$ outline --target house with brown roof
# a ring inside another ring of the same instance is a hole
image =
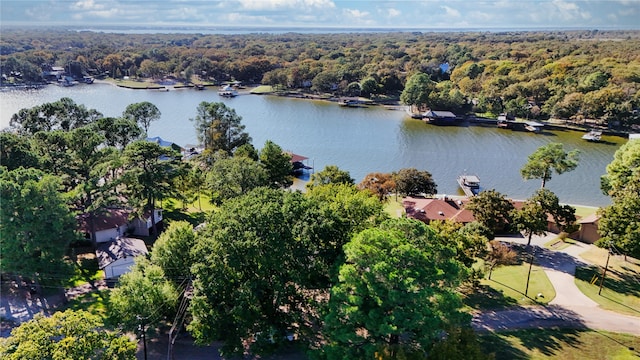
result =
[[[150,211],[143,217],[132,217],[132,210],[123,208],[109,208],[103,213],[93,218],[93,231],[95,231],[95,239],[92,235],[91,219],[87,213],[78,216],[79,229],[85,236],[85,238],[93,240],[96,243],[101,243],[111,241],[126,234],[130,234],[138,236],[150,236],[152,227],[152,220]],[[155,209],[155,220],[156,224],[162,223],[163,218],[161,209]]]
[[[143,240],[123,237],[117,237],[116,239],[106,242],[101,243],[96,250],[96,254],[99,264],[99,268],[103,270],[106,279],[111,279],[116,278],[129,271],[133,265],[137,256],[147,256],[148,250]]]
[[[403,206],[407,217],[416,219],[428,223],[435,220],[450,220],[464,224],[475,221],[473,214],[470,210],[464,209],[464,205],[470,200],[466,198],[453,199],[445,196],[441,198],[433,198],[407,197],[403,199]]]

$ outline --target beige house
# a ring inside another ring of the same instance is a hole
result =
[[[96,254],[99,264],[99,268],[104,271],[105,279],[113,279],[118,277],[125,273],[129,272],[130,268],[134,265],[135,257],[140,256],[146,256],[148,252],[145,242],[139,239],[119,237],[111,241],[101,243],[96,250]]]

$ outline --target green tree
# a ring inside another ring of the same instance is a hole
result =
[[[206,175],[206,185],[212,196],[212,201],[216,203],[245,194],[255,188],[268,185],[268,174],[263,165],[247,157],[237,157],[236,156],[217,160]]]
[[[24,136],[4,131],[0,131],[0,166],[4,166],[9,170],[14,170],[21,166],[27,168],[39,168],[39,160],[37,154],[31,149],[31,144],[26,136]]]
[[[201,102],[197,108],[197,117],[194,119],[198,140],[205,145],[205,149],[212,153],[219,150],[223,150],[230,155],[239,147],[243,145],[251,142],[251,138],[248,134],[244,132],[245,126],[241,124],[242,118],[236,114],[235,110],[227,107],[223,102]]]
[[[268,180],[268,185],[277,188],[288,188],[293,182],[293,175],[292,177],[293,168],[290,155],[282,151],[281,147],[268,139],[259,154],[259,158],[260,162],[264,167],[267,173]]]
[[[547,219],[547,210],[532,197],[526,201],[521,209],[513,210],[512,217],[518,230],[523,233],[528,238],[527,246],[530,246],[533,235],[542,235],[546,232],[548,224]]]
[[[600,219],[598,223],[598,231],[602,236],[597,246],[607,247],[610,242],[627,255],[640,257],[640,141],[634,140],[626,143],[617,150],[611,163],[607,166],[606,175],[602,176],[601,185],[603,192],[611,197],[612,204],[599,210]]]
[[[0,167],[0,234],[2,234],[0,244],[0,268],[3,273],[23,276],[38,280],[43,283],[54,283],[63,281],[70,273],[70,267],[65,255],[68,245],[78,237],[74,230],[78,224],[66,203],[66,198],[60,193],[61,183],[59,178],[34,169],[20,168],[10,171]]]
[[[531,249],[529,268],[528,274],[526,282],[525,295],[528,295],[528,290],[531,271],[534,259],[534,249],[530,247],[533,234],[534,235],[544,235],[548,226],[548,211],[542,202],[538,201],[535,194],[526,201],[523,207],[519,210],[515,210],[512,216],[519,231],[520,231],[528,238],[527,247]],[[545,191],[545,189],[540,189],[540,191]]]
[[[396,191],[403,196],[412,196],[425,194],[426,195],[434,195],[437,191],[437,186],[431,175],[428,171],[420,171],[415,168],[403,168],[393,175],[396,186]]]
[[[191,276],[190,268],[195,261],[192,256],[191,252],[196,242],[196,236],[192,225],[185,221],[179,221],[177,222],[171,222],[166,230],[160,236],[154,244],[151,254],[151,262],[161,268],[167,278],[179,283]]]
[[[576,209],[569,205],[562,205],[559,203],[559,199],[554,193],[547,189],[538,189],[530,200],[541,205],[548,215],[551,215],[555,224],[561,232],[570,233],[577,231],[579,228],[576,222],[575,210]]]
[[[430,93],[435,90],[435,83],[430,79],[429,75],[420,72],[413,75],[408,79],[400,98],[401,102],[408,105],[415,106],[419,109],[423,109],[428,106]]]
[[[438,238],[456,248],[456,259],[466,266],[471,267],[479,258],[483,258],[487,249],[488,238],[487,233],[491,231],[479,223],[470,223],[465,225],[449,220],[444,221],[432,221],[429,225],[436,233]]]
[[[528,161],[520,170],[522,176],[525,180],[534,179],[542,179],[542,183],[541,187],[544,188],[547,181],[551,180],[553,172],[560,174],[573,170],[578,166],[578,160],[579,150],[574,150],[567,152],[564,151],[563,144],[559,143],[550,143],[539,148],[528,157]]]
[[[125,330],[133,332],[141,326],[145,329],[149,327],[155,327],[172,315],[178,300],[178,293],[172,282],[166,279],[165,275],[160,266],[153,264],[147,259],[143,257],[137,257],[131,271],[121,276],[115,289],[111,292],[109,300],[110,318]]]
[[[12,330],[11,334],[8,338],[0,339],[0,357],[7,360],[32,359],[58,359],[81,360],[89,359],[96,360],[135,360],[136,346],[125,334],[106,330],[99,316],[83,311],[67,310],[63,312],[56,312],[50,318],[39,314],[29,321]]]
[[[151,122],[160,119],[161,113],[157,107],[153,104],[149,102],[145,101],[144,102],[136,103],[128,105],[123,113],[122,117],[125,119],[134,120],[143,130],[146,137],[148,132]]]
[[[348,171],[343,170],[339,169],[336,165],[327,165],[322,171],[316,172],[311,175],[310,180],[306,185],[307,189],[311,189],[316,186],[331,184],[345,184],[354,185],[354,179],[350,175]]]
[[[296,223],[294,232],[299,239],[304,239],[309,253],[315,254],[309,261],[313,269],[313,276],[312,283],[316,283],[315,288],[323,288],[334,282],[337,277],[338,267],[342,262],[344,257],[343,247],[351,238],[355,234],[365,229],[376,225],[386,218],[382,204],[376,196],[367,191],[359,191],[354,185],[330,183],[326,185],[316,186],[309,190],[306,195],[307,202],[299,202],[299,206],[304,206],[306,210]]]
[[[361,84],[360,86],[361,94],[362,96],[369,97],[378,93],[379,91],[379,86],[375,78],[371,77],[367,77],[369,78],[364,79]]]
[[[102,114],[93,109],[88,109],[83,105],[78,105],[71,99],[66,97],[52,103],[47,103],[28,109],[22,109],[11,117],[10,123],[10,127],[21,134],[34,134],[40,131],[62,130],[66,131],[84,126],[93,122],[102,117]]]
[[[468,324],[470,317],[462,311],[462,303],[455,289],[466,276],[465,267],[455,259],[455,249],[437,238],[436,234],[425,223],[408,219],[393,219],[384,223],[378,228],[367,229],[357,235],[345,246],[346,262],[340,269],[339,282],[332,288],[328,314],[325,319],[324,335],[327,341],[322,350],[328,359],[375,358],[376,354],[389,353],[388,358],[396,358],[398,353],[413,354],[428,352],[439,340],[444,329]]]
[[[156,200],[161,199],[173,193],[172,179],[178,176],[180,154],[176,151],[169,147],[162,147],[157,143],[145,141],[135,141],[127,146],[123,151],[124,172],[122,176],[122,181],[126,187],[127,202],[137,211],[140,216],[150,212],[154,236],[158,235],[154,209]]]
[[[105,145],[115,147],[121,150],[125,148],[130,143],[141,138],[142,130],[137,124],[135,119],[105,117],[97,120],[94,126],[100,134],[101,133],[105,138]]]
[[[194,276],[194,295],[189,309],[193,319],[188,328],[198,342],[205,343],[215,340],[224,341],[223,353],[241,353],[246,350],[243,343],[247,343],[251,353],[261,353],[283,343],[289,328],[296,323],[300,324],[300,309],[304,306],[302,292],[306,284],[302,280],[307,273],[308,260],[311,255],[306,252],[302,243],[292,235],[293,222],[302,216],[286,203],[297,204],[303,195],[274,189],[258,188],[244,195],[223,203],[219,211],[214,212],[207,222],[207,227],[199,232],[194,254],[198,261],[192,268]],[[287,201],[291,197],[295,197],[296,201]]]
[[[514,209],[513,203],[502,194],[493,189],[481,191],[478,195],[471,198],[469,202],[465,205],[465,209],[472,211],[474,216],[475,220],[489,228],[493,233],[503,231],[512,223],[511,213]]]

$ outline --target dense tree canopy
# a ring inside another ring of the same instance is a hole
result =
[[[428,171],[421,171],[414,168],[404,168],[393,174],[396,186],[396,191],[403,196],[428,195],[432,195],[437,193],[437,186],[431,175]]]
[[[158,79],[171,77],[189,82],[195,80],[216,83],[235,80],[276,85],[283,90],[330,92],[338,96],[368,96],[397,99],[405,89],[403,102],[420,106],[425,105],[455,111],[473,111],[497,115],[502,112],[509,112],[517,116],[542,118],[557,117],[580,123],[593,121],[623,129],[640,122],[638,86],[640,75],[640,31],[622,31],[484,32],[417,32],[302,34],[125,34],[64,31],[60,30],[32,31],[5,29],[0,46],[0,82],[12,84],[38,82],[54,66],[65,66],[75,78],[83,75]],[[431,82],[426,91],[417,91],[411,79],[418,76]]]
[[[122,180],[126,187],[126,193],[129,204],[141,215],[150,212],[154,235],[158,235],[155,218],[155,201],[170,195],[176,190],[172,185],[172,179],[178,176],[178,164],[180,157],[178,152],[169,147],[163,147],[155,143],[142,140],[131,143],[124,150],[124,172],[122,176]]]
[[[80,127],[89,124],[102,117],[102,114],[93,109],[88,109],[83,105],[79,105],[69,98],[62,98],[54,103],[47,103],[27,109],[22,109],[11,117],[10,127],[22,134],[34,134],[39,131],[61,130],[66,131]]]
[[[607,167],[607,174],[602,177],[602,190],[612,198],[612,204],[601,209],[599,213],[601,217],[598,224],[600,233],[602,237],[598,244],[604,247],[608,247],[610,243],[629,255],[640,258],[640,141],[634,140],[621,146],[616,152],[612,161]]]
[[[34,359],[104,360],[135,360],[136,344],[123,334],[106,330],[100,317],[91,314],[85,311],[77,311],[67,310],[63,312],[57,312],[50,317],[37,315],[31,320],[22,324],[11,332],[11,336],[0,339],[0,357],[9,360]]]
[[[370,191],[371,193],[375,195],[381,200],[385,200],[389,194],[396,190],[396,183],[393,174],[376,172],[367,174],[363,180],[358,184],[358,188]]]
[[[343,170],[339,169],[336,165],[327,165],[322,171],[315,172],[311,175],[310,180],[306,186],[309,190],[310,189],[316,186],[331,184],[347,184],[354,185],[354,179],[350,175],[348,171]]]
[[[128,331],[135,331],[140,327],[156,327],[163,321],[167,320],[167,316],[172,315],[178,299],[178,293],[173,283],[167,280],[163,271],[160,266],[150,263],[145,257],[138,257],[130,271],[120,277],[116,288],[111,292],[109,304],[110,316],[112,321]]]
[[[364,230],[345,246],[346,262],[340,269],[339,282],[332,288],[325,330],[328,340],[322,351],[328,359],[376,358],[375,353],[391,352],[394,359],[399,353],[412,354],[428,352],[440,338],[444,329],[468,324],[469,317],[461,311],[462,303],[455,290],[456,286],[466,277],[465,267],[455,260],[455,249],[438,240],[434,232],[422,222],[406,219],[394,219],[383,223],[381,227]]]
[[[160,119],[161,113],[157,107],[153,104],[147,101],[144,102],[136,103],[128,105],[124,111],[122,117],[126,119],[135,121],[143,130],[145,135],[147,135],[151,122]]]
[[[60,179],[37,170],[20,168],[10,171],[0,167],[0,231],[2,235],[1,246],[0,268],[3,273],[14,274],[40,280],[45,283],[60,283],[70,276],[69,265],[65,259],[65,255],[68,244],[77,239],[75,218],[67,205],[64,195],[60,192],[61,186]]]
[[[263,165],[256,161],[244,156],[234,156],[220,159],[216,161],[206,175],[205,186],[210,191],[212,201],[216,203],[242,195],[255,188],[268,185],[268,174]]]
[[[472,197],[467,205],[465,205],[465,209],[472,211],[474,216],[475,220],[486,226],[494,232],[499,232],[505,230],[508,225],[512,223],[511,214],[514,209],[513,203],[502,194],[493,189],[481,191],[477,196]]]
[[[309,256],[301,241],[296,241],[290,221],[300,217],[296,212],[286,211],[291,201],[299,202],[300,194],[260,188],[240,197],[225,202],[220,210],[214,213],[208,222],[207,228],[194,249],[198,261],[193,267],[194,279],[194,294],[191,304],[192,323],[188,327],[197,340],[203,342],[221,339],[225,343],[223,351],[233,353],[242,353],[244,349],[243,342],[248,341],[253,351],[260,352],[273,341],[276,345],[281,343],[292,325],[300,320],[300,313],[294,310],[302,306],[301,290],[307,285],[302,279],[308,272],[307,267]]]
[[[222,150],[231,155],[238,147],[251,142],[251,138],[248,133],[244,132],[245,126],[241,124],[242,118],[236,114],[235,110],[220,102],[203,102],[198,105],[196,118],[194,119],[198,140],[205,145],[205,149],[211,152]]]
[[[293,166],[291,162],[291,155],[284,152],[280,146],[269,140],[267,140],[264,146],[259,153],[259,159],[267,174],[267,182],[269,186],[280,188],[288,188],[293,182]]]

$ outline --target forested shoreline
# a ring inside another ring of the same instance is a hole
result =
[[[330,93],[337,96],[361,96],[377,99],[399,99],[410,77],[424,73],[430,81],[426,86],[428,93],[416,106],[456,112],[494,115],[509,113],[518,117],[533,119],[561,118],[581,123],[588,119],[595,120],[601,125],[624,130],[639,122],[640,31],[588,31],[429,33],[411,32],[320,34],[255,34],[221,35],[187,34],[122,34],[54,29],[43,31],[28,29],[9,29],[4,31],[0,46],[3,85],[44,81],[42,73],[52,67],[62,67],[73,76],[100,76],[154,79],[173,78],[190,82],[219,83],[233,81],[271,85],[283,91],[293,90],[314,93]]]

